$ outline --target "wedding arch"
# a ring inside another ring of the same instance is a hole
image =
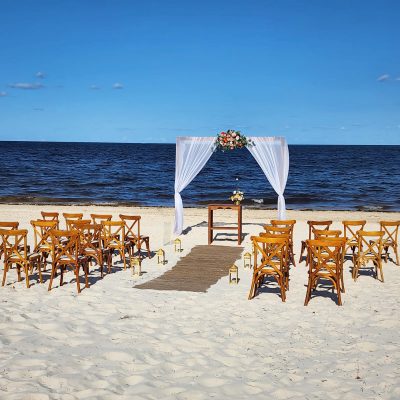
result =
[[[175,217],[174,234],[179,235],[183,232],[183,205],[181,193],[203,168],[213,153],[215,142],[215,137],[177,137],[176,142],[176,159],[175,182]],[[278,219],[285,219],[285,200],[283,195],[286,185],[289,168],[289,153],[287,143],[285,137],[249,137],[253,144],[246,147],[253,156],[263,171],[272,187],[278,195]]]

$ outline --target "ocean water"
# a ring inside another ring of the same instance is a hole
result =
[[[50,143],[46,142],[0,142],[0,203],[63,204],[113,204],[153,206],[174,206],[175,144]],[[400,211],[400,146],[321,146],[293,145],[289,147],[290,157],[290,170],[285,194],[287,209],[374,210]],[[215,152],[206,166],[190,185],[182,193],[184,206],[199,206],[214,202],[227,202],[231,192],[237,188],[245,192],[245,205],[253,207],[276,208],[277,197],[257,163],[246,149],[225,153]]]

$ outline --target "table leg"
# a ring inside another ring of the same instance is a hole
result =
[[[212,237],[213,215],[213,210],[208,209],[208,244],[209,246],[212,242]]]
[[[238,245],[240,245],[242,241],[242,209],[243,208],[239,207],[238,212]]]

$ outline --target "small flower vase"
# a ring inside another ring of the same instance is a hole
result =
[[[236,205],[240,205],[241,203],[241,201],[239,200],[235,200],[234,203]]]

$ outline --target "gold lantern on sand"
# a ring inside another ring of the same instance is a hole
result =
[[[132,275],[136,275],[140,276],[141,274],[141,261],[140,257],[133,257],[130,261],[130,266],[132,269]]]
[[[161,248],[157,251],[156,256],[157,254],[157,264],[161,264],[164,265],[165,263],[165,251]]]
[[[252,257],[250,253],[248,252],[247,252],[243,255],[244,267],[245,268],[250,268],[252,267],[251,262],[251,257]]]
[[[177,238],[174,241],[174,248],[175,252],[182,252],[182,246],[181,239]]]
[[[236,265],[232,265],[229,269],[229,284],[236,283],[234,284],[238,284],[239,279],[238,274],[238,268]]]

